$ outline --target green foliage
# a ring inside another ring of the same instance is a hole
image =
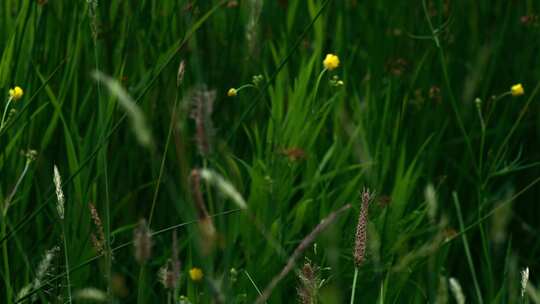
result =
[[[267,303],[296,303],[297,286],[304,284],[320,303],[345,303],[354,294],[356,303],[453,303],[458,282],[468,303],[532,303],[540,298],[537,291],[540,247],[537,199],[540,195],[540,124],[538,96],[540,88],[540,4],[534,1],[362,1],[350,0],[268,1],[256,0],[234,1],[30,1],[2,0],[0,4],[0,99],[7,118],[0,128],[0,302],[33,301],[70,302],[107,299],[116,303],[253,303],[286,264],[295,250],[304,249],[293,270],[278,283]],[[353,252],[362,189],[366,187],[376,194],[369,208],[366,263],[355,270]],[[141,265],[134,259],[134,231],[140,219],[146,219],[152,232],[151,257]],[[52,166],[58,166],[66,201],[64,220],[58,218]],[[314,240],[303,239],[326,217],[348,203],[353,204]],[[340,67],[328,71],[322,63],[327,52],[339,56]],[[531,274],[525,297],[521,297],[521,270],[529,266]],[[304,258],[318,271],[315,286],[303,272]],[[24,88],[24,97],[8,103],[8,90],[16,85]],[[521,82],[525,90],[524,96],[511,96],[510,87]],[[202,268],[202,280],[192,280],[189,269]],[[436,192],[430,203],[424,194],[429,184]],[[177,80],[180,61],[186,63],[182,80]],[[237,89],[237,96],[227,97],[230,88]],[[177,282],[167,289],[167,278]]]

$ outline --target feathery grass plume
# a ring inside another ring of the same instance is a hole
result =
[[[65,199],[64,194],[62,188],[61,175],[60,177],[59,171],[56,165],[54,165],[54,177],[53,179],[55,187],[57,199],[57,206],[56,204],[58,214],[61,220],[65,219],[64,218],[65,208],[64,210],[65,203]]]
[[[97,14],[98,0],[87,0],[88,6],[88,12],[90,20],[90,24],[92,35],[94,42],[97,40],[98,34]]]
[[[180,274],[180,262],[178,258],[178,247],[177,242],[176,231],[173,231],[172,244],[172,250],[171,257],[166,264],[161,267],[158,274],[159,280],[163,285],[167,289],[173,289],[177,288]]]
[[[179,88],[183,80],[185,72],[185,62],[186,61],[182,60],[181,61],[178,68],[177,77],[177,83],[176,81],[177,88]]]
[[[105,238],[103,226],[97,210],[95,206],[91,203],[89,203],[89,208],[92,220],[93,220],[96,229],[97,235],[96,237],[96,234],[92,232],[91,235],[92,242],[95,249],[97,253],[105,255],[105,246],[106,240]]]
[[[198,149],[201,156],[206,156],[210,154],[212,150],[212,139],[214,132],[211,117],[213,110],[213,106],[216,96],[216,90],[197,89],[192,92],[191,95],[192,106],[191,117],[195,122],[196,126],[196,140]]]
[[[96,288],[91,287],[87,287],[79,290],[74,293],[74,299],[82,301],[107,302],[107,294],[103,291]]]
[[[174,269],[173,263],[171,259],[168,259],[165,265],[164,265],[159,269],[158,274],[158,279],[161,284],[167,289],[173,289],[176,287],[177,283],[177,274],[175,273],[173,267]]]
[[[202,242],[204,252],[209,252],[212,247],[214,242],[216,238],[216,231],[212,220],[208,213],[204,200],[201,189],[201,176],[199,170],[193,169],[191,173],[190,178],[192,186],[192,192],[193,198],[197,212],[199,221],[198,223],[199,229],[204,239],[204,242]]]
[[[251,0],[247,2],[248,6],[249,15],[245,33],[248,46],[249,54],[253,56],[258,51],[257,48],[258,45],[257,40],[259,31],[258,27],[258,23],[261,13],[263,4],[263,0]]]
[[[367,238],[367,234],[368,214],[369,204],[372,199],[372,195],[368,189],[364,188],[362,194],[362,201],[361,208],[358,220],[357,228],[356,232],[355,243],[354,258],[356,267],[360,267],[365,259],[365,255]]]
[[[24,286],[18,293],[16,298],[17,302],[21,302],[29,297],[29,295],[33,290],[37,290],[41,287],[42,281],[52,270],[51,268],[52,262],[56,254],[60,249],[56,246],[46,252],[37,269],[36,276],[32,282]],[[32,296],[32,302],[37,301],[37,295],[35,292]]]
[[[306,236],[300,243],[289,258],[287,263],[279,274],[274,277],[257,299],[255,303],[260,304],[266,302],[270,296],[273,290],[282,279],[292,270],[295,265],[296,261],[300,256],[313,242],[317,236],[331,224],[335,221],[337,217],[352,207],[350,204],[346,204],[346,205],[335,211],[329,214],[326,218],[322,219],[318,225],[313,229],[311,233]]]
[[[522,271],[521,272],[521,295],[522,299],[524,297],[528,282],[529,278],[529,268],[527,267]]]
[[[151,232],[147,224],[145,219],[141,219],[138,224],[134,232],[134,241],[133,241],[135,249],[135,258],[139,264],[143,264],[150,258],[152,249],[153,242]]]
[[[60,250],[59,246],[56,246],[46,251],[41,261],[38,266],[34,280],[32,284],[32,290],[41,288],[43,280],[46,276],[52,272],[52,262],[55,257]],[[37,300],[37,294],[34,294],[32,298],[34,301]]]
[[[221,175],[214,171],[209,169],[204,168],[199,170],[201,178],[202,178],[211,184],[217,187],[224,195],[228,197],[241,209],[247,209],[247,204],[242,196],[235,188],[231,183],[224,179]]]
[[[32,284],[28,284],[21,288],[20,290],[17,294],[16,300],[17,302],[21,302],[28,297],[29,294],[32,290]]]
[[[301,270],[299,271],[298,276],[300,283],[297,288],[297,292],[300,304],[316,304],[318,301],[318,292],[321,285],[320,273],[320,269],[317,265],[313,265],[307,258]]]
[[[140,108],[118,81],[97,70],[92,72],[92,76],[96,81],[104,83],[112,95],[116,97],[120,106],[125,110],[127,115],[130,119],[136,138],[141,145],[145,147],[150,147],[152,144],[152,137],[150,129],[147,123],[143,112]]]
[[[462,290],[461,286],[457,279],[453,278],[449,278],[450,288],[455,299],[457,303],[458,304],[464,304],[465,302],[465,297]]]

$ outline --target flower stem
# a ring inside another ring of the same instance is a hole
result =
[[[321,80],[323,76],[327,70],[327,68],[324,68],[319,75],[317,79],[313,93],[313,96],[311,100],[311,104],[312,114],[314,111],[314,106],[313,106],[315,99],[317,95],[318,90]]]
[[[350,304],[354,304],[355,298],[356,285],[357,281],[358,273],[358,267],[355,267],[355,270],[353,280],[352,291],[350,300]]]
[[[10,105],[13,99],[12,97],[9,97],[8,101],[6,105],[3,113],[2,118],[0,125],[0,130],[2,130],[4,126],[5,120],[6,115]]]
[[[4,278],[6,293],[6,303],[11,303],[12,294],[12,290],[10,280],[10,275],[9,260],[7,248],[7,243],[4,243],[2,247],[3,260],[4,264]],[[2,216],[3,216],[1,223],[0,222],[2,235],[6,235],[6,219],[3,214]]]
[[[65,225],[66,227],[65,221],[62,220],[62,227],[63,243],[65,260],[66,272],[67,287],[68,293],[68,303],[72,303],[71,287],[70,274],[70,269],[69,264],[68,253],[66,235],[65,230],[66,232]]]

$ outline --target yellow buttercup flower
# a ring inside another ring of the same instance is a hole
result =
[[[519,96],[524,95],[524,89],[521,83],[519,83],[517,84],[512,86],[511,89],[511,95],[514,96]]]
[[[201,281],[204,275],[203,274],[202,270],[199,268],[193,267],[193,268],[189,270],[189,273],[191,280],[196,281],[194,282]]]
[[[13,100],[17,100],[21,99],[24,93],[24,91],[19,86],[15,86],[15,87],[9,90],[9,95]]]
[[[234,88],[230,88],[227,93],[228,96],[231,97],[237,96],[237,90]]]
[[[323,62],[324,67],[329,70],[332,70],[338,67],[340,63],[339,57],[333,54],[327,54],[326,57]]]

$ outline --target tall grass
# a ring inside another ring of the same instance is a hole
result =
[[[419,2],[334,0],[278,1],[43,1],[4,0],[0,4],[0,163],[0,293],[3,303],[99,300],[122,303],[146,302],[303,303],[445,303],[449,302],[498,303],[538,303],[539,208],[535,202],[540,195],[539,114],[540,67],[538,63],[540,4],[534,1],[464,1],[424,0]],[[141,263],[132,238],[142,219],[148,221],[146,235],[152,239],[152,254]],[[60,221],[50,169],[57,164],[66,203]],[[355,256],[356,227],[363,212],[361,264]],[[333,70],[322,63],[328,53],[338,55],[341,64]],[[361,204],[363,186],[376,193],[365,209]],[[17,85],[25,90],[21,100],[12,100],[8,91]],[[512,94],[511,86],[521,83],[525,94]],[[522,287],[522,269],[529,269],[528,282]],[[159,273],[175,279],[163,285]],[[318,270],[314,278],[302,266]],[[334,213],[351,204],[351,212]]]

